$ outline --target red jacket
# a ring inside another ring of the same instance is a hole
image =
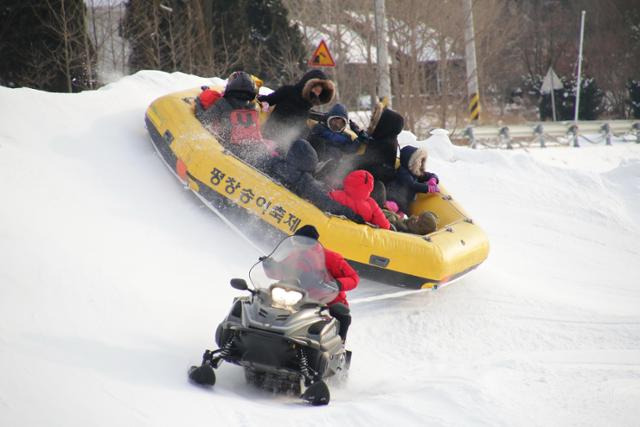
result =
[[[359,277],[357,273],[345,260],[339,253],[323,248],[324,250],[326,268],[333,278],[341,284],[341,290],[337,297],[328,304],[342,303],[348,306],[348,303],[346,297],[346,292],[356,288],[359,282]]]
[[[374,186],[374,178],[368,171],[362,170],[357,170],[348,174],[345,178],[343,184],[344,190],[338,190],[330,192],[330,197],[341,204],[350,208],[362,217],[365,221],[384,229],[390,229],[390,224],[378,205],[370,196]]]

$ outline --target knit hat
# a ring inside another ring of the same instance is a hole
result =
[[[438,218],[436,214],[430,211],[426,211],[418,215],[411,216],[406,222],[407,227],[410,233],[421,235],[425,235],[434,232],[437,228],[438,222]]]
[[[294,234],[294,235],[299,236],[303,236],[316,240],[318,240],[319,236],[319,234],[316,228],[312,225],[304,225],[304,226],[298,229]]]

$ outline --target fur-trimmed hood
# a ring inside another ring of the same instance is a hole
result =
[[[379,103],[378,106],[374,109],[368,129],[368,132],[371,137],[375,139],[379,139],[391,137],[393,138],[398,136],[402,132],[404,125],[404,118],[398,113],[390,109],[382,107]]]
[[[335,95],[335,85],[322,70],[314,69],[305,73],[296,86],[300,88],[302,98],[313,105],[320,105],[328,103],[332,101]],[[322,91],[318,97],[311,93],[311,89],[316,85],[320,85],[322,87]]]
[[[422,176],[425,172],[424,168],[422,168],[422,162],[424,159],[425,163],[428,157],[428,153],[426,149],[422,148],[418,148],[413,146],[406,146],[401,149],[400,154],[400,161],[401,165],[408,169],[412,175],[417,176]]]

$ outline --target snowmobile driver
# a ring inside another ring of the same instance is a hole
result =
[[[330,314],[339,321],[340,327],[339,334],[343,341],[346,341],[347,332],[351,322],[351,317],[346,296],[346,292],[356,288],[359,282],[359,277],[357,273],[345,260],[339,253],[327,249],[318,244],[309,250],[314,250],[314,248],[320,246],[324,252],[325,268],[335,281],[339,289],[339,293],[337,297],[328,304]],[[305,225],[297,230],[294,234],[296,236],[304,236],[317,242],[319,234],[315,227],[311,225]],[[264,268],[270,270],[274,273],[277,268],[275,264],[267,263],[265,259]],[[292,260],[292,262],[298,262],[298,260]]]

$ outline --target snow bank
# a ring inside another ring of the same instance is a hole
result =
[[[96,91],[72,95],[0,87],[0,197],[0,425],[106,425],[389,425],[636,425],[640,390],[640,244],[640,144],[520,151],[471,150],[451,145],[441,132],[422,142],[404,131],[400,143],[423,144],[430,150],[429,167],[489,235],[492,249],[489,259],[472,275],[436,292],[418,292],[390,299],[364,298],[395,290],[366,280],[352,295],[354,319],[348,344],[355,353],[348,384],[332,387],[332,404],[326,408],[309,408],[292,399],[247,388],[240,368],[223,365],[214,391],[194,387],[186,381],[186,368],[199,359],[237,292],[228,285],[229,277],[242,277],[259,254],[226,228],[169,174],[150,144],[143,123],[144,110],[152,100],[163,94],[213,82],[194,76],[147,71],[130,76]]]

